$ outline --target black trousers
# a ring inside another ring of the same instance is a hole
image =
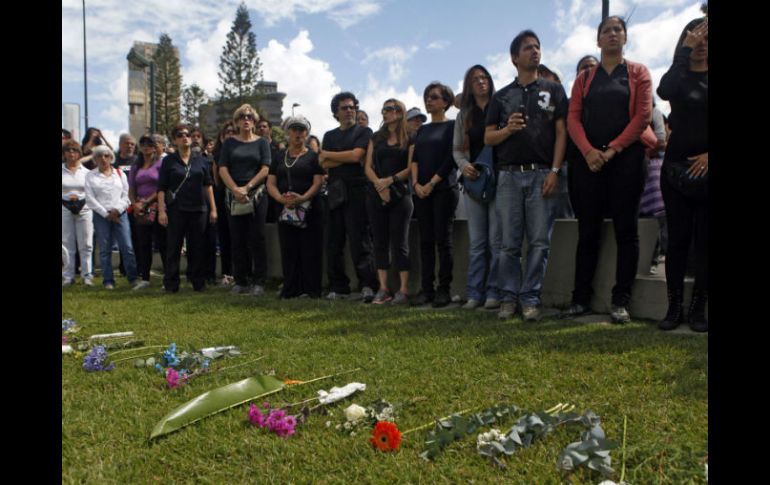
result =
[[[668,235],[668,245],[666,253],[666,277],[668,289],[683,289],[690,247],[694,235],[694,244],[696,265],[695,274],[695,289],[708,290],[708,202],[697,202],[676,191],[668,182],[663,169],[661,179],[661,187],[666,211]]]
[[[228,215],[224,200],[225,191],[224,187],[215,187],[214,192],[215,204],[217,209],[218,219],[216,226],[216,236],[219,242],[220,254],[221,271],[223,275],[233,275],[231,251],[231,241]]]
[[[369,287],[376,291],[378,286],[372,255],[372,244],[369,229],[369,223],[366,208],[366,186],[362,184],[347,185],[348,200],[339,207],[329,211],[329,218],[327,248],[327,274],[331,291],[341,294],[350,294],[350,280],[345,272],[344,255],[345,243],[347,239],[360,290],[364,287]]]
[[[260,201],[255,212],[247,215],[233,216],[228,214],[231,240],[233,271],[236,285],[247,286],[251,284],[264,285],[266,280],[267,268],[267,256],[265,238],[265,225],[267,202],[266,194]]]
[[[452,240],[453,224],[459,199],[459,190],[455,187],[450,189],[432,193],[427,199],[415,198],[415,205],[420,235],[421,263],[421,283],[422,291],[428,296],[434,295],[435,261],[435,250],[438,249],[439,267],[438,290],[449,292],[452,280],[453,267]]]
[[[390,268],[389,249],[392,256],[392,260],[397,271],[406,271],[410,270],[409,245],[409,224],[414,207],[411,197],[408,193],[397,203],[390,207],[383,207],[380,197],[371,188],[366,200],[367,210],[372,229],[375,258],[375,267],[379,270],[386,270]]]
[[[166,258],[167,238],[166,229],[156,221],[154,223],[145,225],[141,224],[135,224],[135,238],[136,242],[135,251],[136,256],[138,273],[141,279],[145,281],[149,281],[153,255],[153,243],[158,248],[162,264],[164,275],[166,272]]]
[[[646,178],[646,168],[643,145],[637,142],[617,155],[598,172],[591,172],[584,159],[570,163],[570,171],[573,177],[573,190],[572,197],[579,224],[579,236],[576,254],[575,281],[572,302],[588,306],[593,292],[592,284],[598,259],[602,221],[605,213],[613,219],[617,249],[616,283],[612,290],[612,305],[626,306],[630,303],[632,286],[635,278],[639,255],[638,218],[640,202]]]
[[[306,220],[308,224],[306,228],[299,228],[284,224],[278,223],[278,233],[281,250],[283,282],[280,298],[291,298],[306,294],[313,298],[320,298],[322,288],[322,265],[323,247],[321,243],[323,235],[323,217],[322,208],[317,202],[316,198]]]
[[[191,267],[190,272],[193,288],[199,290],[205,287],[205,277],[203,273],[204,243],[204,233],[208,215],[205,211],[187,212],[178,210],[175,205],[168,208],[167,244],[166,269],[164,276],[164,286],[167,291],[175,291],[179,289],[180,281],[179,266],[183,241],[187,238],[188,263]]]

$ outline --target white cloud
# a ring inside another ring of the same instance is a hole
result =
[[[452,42],[445,40],[438,40],[430,43],[426,48],[432,50],[442,50],[450,46]]]
[[[387,63],[388,67],[388,76],[390,81],[396,82],[402,79],[408,72],[404,65],[418,51],[418,47],[414,46],[408,48],[398,47],[388,47],[371,52],[362,60],[361,64],[365,65],[373,63]]]
[[[218,70],[220,57],[228,34],[232,25],[232,21],[224,18],[217,23],[216,30],[206,38],[198,38],[190,39],[183,50],[184,66],[182,70],[184,84],[189,85],[196,83],[205,91],[208,96],[214,97],[219,86]]]
[[[291,114],[292,103],[300,103],[299,107],[295,108],[295,114],[301,114],[307,117],[312,125],[312,133],[321,138],[323,133],[338,126],[330,111],[331,98],[342,90],[338,85],[328,63],[309,55],[314,48],[307,30],[301,30],[295,38],[286,46],[275,40],[270,40],[266,48],[260,50],[259,54],[264,66],[264,78],[278,83],[278,90],[287,94],[283,104],[284,117]]]
[[[377,13],[382,9],[377,0],[282,0],[279,4],[274,0],[252,0],[248,2],[248,7],[256,11],[258,15],[264,19],[265,25],[269,27],[284,19],[295,20],[298,14],[317,14],[326,13],[328,18],[336,23],[343,29],[355,24],[367,17]]]

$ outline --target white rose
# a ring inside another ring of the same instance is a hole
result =
[[[344,410],[344,415],[345,413],[346,419],[350,422],[354,422],[362,418],[366,415],[366,409],[363,407],[352,403],[349,407]]]

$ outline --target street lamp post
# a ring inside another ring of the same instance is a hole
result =
[[[138,52],[132,47],[127,56],[128,61],[140,67],[145,68],[149,66],[150,70],[150,86],[151,126],[151,133],[156,133],[156,112],[155,79],[155,63]]]
[[[298,103],[293,103],[292,108],[292,116],[294,116],[294,108],[297,107],[302,106]]]
[[[85,0],[82,0],[83,10],[83,25],[84,55],[84,96],[85,118],[85,125],[86,131],[89,127],[88,116],[88,109],[87,86],[87,78],[86,43],[86,25],[85,4]]]

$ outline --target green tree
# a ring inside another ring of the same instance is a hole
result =
[[[173,126],[181,120],[180,102],[182,87],[182,79],[179,58],[171,39],[167,34],[163,33],[160,37],[159,46],[152,57],[156,67],[156,108],[157,128],[160,133],[170,135]]]
[[[182,119],[187,123],[196,126],[200,124],[200,106],[208,101],[208,97],[203,89],[195,83],[193,84],[184,88],[182,98]]]
[[[258,84],[261,79],[261,65],[257,51],[256,42],[256,36],[251,30],[252,25],[250,21],[248,11],[244,3],[241,3],[237,11],[236,16],[221,55],[218,76],[222,85],[218,92],[220,99],[235,100],[240,106],[246,97],[258,95]]]
[[[708,13],[708,2],[706,2],[701,5],[701,10],[707,17]]]

